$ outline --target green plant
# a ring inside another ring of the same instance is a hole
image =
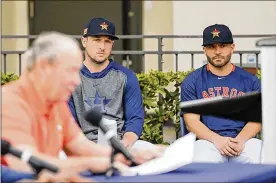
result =
[[[170,120],[173,120],[175,125],[176,131],[178,131],[179,127],[179,116],[177,115],[179,111],[178,106],[179,105],[180,87],[181,83],[184,79],[191,71],[185,72],[165,72],[155,71],[151,70],[148,74],[143,73],[137,75],[142,93],[145,110],[146,118],[145,116],[144,130],[142,135],[142,139],[150,142],[158,144],[163,143],[163,139],[162,128],[164,124]]]
[[[162,128],[164,124],[170,120],[173,120],[175,127],[175,131],[178,132],[180,119],[178,114],[179,110],[178,106],[180,101],[180,86],[185,77],[194,70],[192,70],[185,72],[180,71],[176,72],[167,72],[153,71],[153,70],[148,73],[137,74],[137,75],[142,93],[144,108],[145,106],[145,119],[144,128],[142,136],[142,139],[153,143],[158,144],[164,143],[163,140]],[[5,84],[11,81],[17,80],[19,78],[16,74],[12,73],[5,74],[1,72],[1,85]],[[258,70],[257,74],[256,74],[259,79],[261,79],[261,70]],[[257,137],[261,138],[260,135]]]
[[[260,80],[261,78],[261,70],[259,68],[256,74],[256,75]]]
[[[6,73],[6,74],[2,72],[1,75],[1,85],[3,85],[7,83],[18,79],[20,77],[16,75],[17,74],[11,73]]]

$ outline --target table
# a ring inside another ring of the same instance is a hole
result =
[[[88,171],[81,173],[85,176],[95,180],[99,182],[263,182],[267,183],[271,182],[276,183],[276,165],[263,165],[241,164],[235,164],[225,163],[221,164],[201,163],[193,163],[183,167],[172,172],[160,175],[150,176],[137,176],[129,177],[115,176],[108,178],[102,175],[92,175]],[[13,170],[2,167],[1,178],[2,182],[8,181],[14,182],[25,178],[32,178],[33,174],[26,173],[22,172],[18,172]]]
[[[95,180],[101,182],[267,182],[276,182],[276,165],[246,164],[230,163],[215,164],[209,163],[193,163],[183,167],[172,172],[160,175],[148,176],[139,176],[129,177],[115,176],[108,178],[102,175],[90,176]]]

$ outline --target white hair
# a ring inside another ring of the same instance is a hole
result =
[[[36,62],[40,61],[44,59],[51,63],[55,61],[57,56],[62,53],[78,54],[80,50],[80,48],[77,41],[73,38],[69,36],[62,33],[56,32],[51,32],[53,31],[49,32],[45,32],[39,35],[39,37],[35,40],[30,48],[26,51],[22,57],[23,61],[27,64],[27,70],[31,70],[36,63]]]

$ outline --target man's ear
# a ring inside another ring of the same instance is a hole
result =
[[[204,54],[206,54],[206,49],[203,45],[203,49],[202,47]]]
[[[235,50],[235,44],[233,44],[235,43],[231,44],[231,49],[232,55]]]
[[[87,42],[87,38],[86,37],[82,37],[81,39],[82,45],[85,49],[86,48]]]
[[[37,61],[36,65],[40,67],[38,68],[45,69],[46,69],[49,63],[48,62],[46,59],[42,59],[38,61]]]
[[[42,74],[42,73],[47,74],[48,74],[51,69],[51,65],[52,66],[49,62],[48,60],[44,59],[40,60],[36,63],[37,70]]]
[[[113,49],[115,42],[113,39],[112,44],[112,49]]]

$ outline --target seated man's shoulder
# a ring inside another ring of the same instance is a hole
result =
[[[204,66],[203,66],[199,68],[198,68],[190,73],[185,77],[184,82],[186,82],[194,80],[194,81],[200,78],[204,73]]]
[[[4,123],[8,122],[9,124],[10,120],[14,120],[15,117],[19,119],[27,120],[27,119],[32,117],[33,115],[32,109],[30,104],[30,100],[28,100],[28,97],[26,97],[20,86],[14,83],[10,83],[12,84],[7,85],[2,88],[2,122]]]
[[[243,68],[236,66],[235,70],[240,74],[238,75],[240,75],[245,78],[247,79],[254,80],[258,79],[257,76],[249,72]]]
[[[128,68],[115,62],[114,61],[113,69],[114,69],[119,72],[124,73],[122,74],[126,75],[127,78],[132,77],[136,77],[136,76],[135,72]]]
[[[23,100],[23,96],[19,86],[17,82],[10,82],[12,83],[8,83],[2,86],[2,105],[11,105],[20,104],[27,103]]]
[[[26,96],[26,94],[28,91],[23,89],[22,82],[21,84],[19,80],[14,82],[8,83],[2,86],[2,108],[6,110],[2,110],[2,113],[6,113],[6,112],[10,113],[9,110],[15,111],[19,114],[20,112],[21,114],[24,113],[28,114],[31,112],[30,101],[28,96]]]

